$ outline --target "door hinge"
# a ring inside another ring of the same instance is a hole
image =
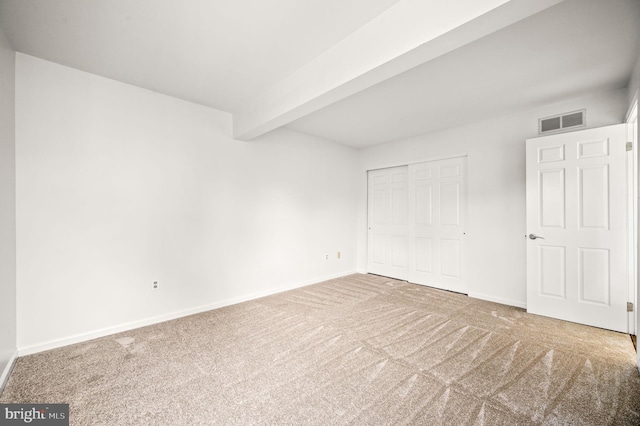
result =
[[[634,310],[634,304],[631,302],[627,302],[627,312],[633,312]]]
[[[633,142],[627,142],[626,145],[626,151],[632,151],[633,149]]]

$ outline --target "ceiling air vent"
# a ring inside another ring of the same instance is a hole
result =
[[[539,119],[539,134],[543,134],[563,131],[586,126],[585,116],[586,110],[579,110],[581,111],[576,111],[553,116]]]

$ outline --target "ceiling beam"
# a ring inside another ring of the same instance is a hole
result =
[[[436,58],[557,4],[563,0],[401,0],[392,7],[287,77],[249,99],[241,110],[233,115],[234,137],[240,140],[248,141],[408,70]]]

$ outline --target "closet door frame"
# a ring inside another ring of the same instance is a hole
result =
[[[436,162],[444,160],[459,159],[462,161],[461,200],[460,217],[461,221],[462,237],[460,241],[461,246],[460,277],[465,283],[453,286],[448,283],[429,282],[428,284],[421,282],[414,282],[417,284],[427,285],[438,288],[464,293],[468,293],[468,260],[467,256],[468,252],[468,233],[467,229],[468,225],[467,174],[467,153],[460,153],[451,155],[436,157],[403,164],[391,164],[369,169],[367,171],[367,192],[368,196],[367,205],[367,227],[371,222],[371,201],[370,172],[401,167],[413,167],[420,164]],[[409,240],[413,237],[408,233],[407,246],[407,274],[404,279],[399,277],[410,282],[417,281],[412,275],[409,270],[411,263],[410,258],[415,255],[412,251]],[[369,230],[367,236],[367,272],[381,275],[390,276],[374,271],[370,269],[372,254],[372,239],[371,230]],[[409,196],[407,196],[406,204],[408,213],[410,208],[409,201]]]

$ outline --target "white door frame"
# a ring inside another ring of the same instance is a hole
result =
[[[628,203],[628,208],[629,250],[628,256],[629,262],[628,268],[629,274],[629,301],[634,302],[634,307],[633,311],[629,313],[629,334],[636,335],[640,326],[637,313],[638,309],[640,286],[638,282],[638,190],[638,137],[637,132],[638,110],[637,94],[626,117],[627,129],[627,142],[632,142],[632,149],[628,153],[627,163]]]
[[[638,210],[639,184],[640,174],[638,169],[639,161],[640,149],[638,149],[638,124],[639,116],[638,103],[639,91],[636,91],[635,95],[630,105],[625,121],[627,125],[627,141],[632,142],[632,146],[630,166],[632,170],[628,171],[630,177],[632,200],[630,204],[629,209],[631,216],[629,227],[632,237],[631,252],[629,256],[629,269],[633,275],[630,280],[629,294],[630,300],[634,302],[634,310],[630,314],[630,333],[637,335],[640,330],[640,317],[637,312],[640,306],[640,281],[638,281],[638,265],[640,261],[640,251],[638,250],[639,230]],[[637,354],[637,365],[640,372],[640,351]]]

